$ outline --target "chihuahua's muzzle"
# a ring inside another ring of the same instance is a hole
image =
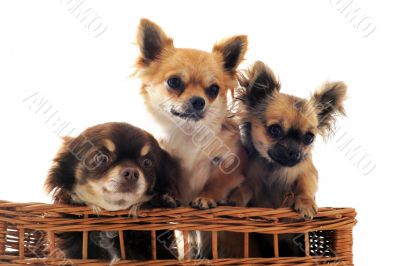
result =
[[[294,145],[288,145],[288,147],[285,146],[279,143],[277,143],[274,147],[268,150],[268,155],[275,161],[280,164],[284,166],[291,167],[297,165],[302,159],[302,154],[299,148]]]
[[[172,108],[171,110],[171,114],[172,114],[186,120],[192,120],[196,121],[200,120],[204,118],[206,102],[205,102],[204,98],[198,96],[194,96],[189,99],[187,103],[183,104],[179,109],[183,110],[182,111],[178,111],[178,110]]]

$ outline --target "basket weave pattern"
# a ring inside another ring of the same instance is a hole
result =
[[[250,265],[254,264],[263,265],[320,265],[324,264],[341,265],[353,265],[352,258],[352,229],[356,222],[355,218],[356,214],[354,209],[348,208],[320,208],[317,216],[311,221],[298,220],[298,214],[289,209],[276,209],[223,207],[207,210],[197,210],[189,208],[138,210],[134,218],[128,211],[104,212],[97,214],[87,207],[76,207],[38,203],[16,203],[4,201],[0,201],[0,263],[5,262],[9,265],[37,264],[42,265],[67,265],[66,259],[56,256],[55,233],[73,231],[83,231],[83,247],[81,260],[68,260],[68,264],[91,265],[109,265],[109,262],[87,259],[87,231],[117,231],[121,236],[124,230],[139,230],[151,232],[152,261],[124,261],[125,253],[123,242],[123,237],[119,238],[121,246],[121,260],[114,265],[192,265]],[[205,259],[191,260],[187,257],[183,260],[158,260],[156,252],[156,234],[157,230],[179,230],[183,231],[185,255],[189,248],[188,239],[188,232],[198,230],[211,232],[212,246],[212,259]],[[244,252],[243,258],[218,258],[218,233],[222,231],[240,232],[244,234],[243,242]],[[249,234],[254,232],[274,235],[274,258],[249,258]],[[301,233],[305,256],[301,257],[279,257],[279,250],[278,243],[280,234]],[[81,218],[65,218],[65,214],[76,215]]]

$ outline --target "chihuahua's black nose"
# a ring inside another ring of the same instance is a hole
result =
[[[139,177],[139,171],[137,169],[130,167],[126,167],[128,168],[123,169],[120,174],[122,178],[128,181],[129,180],[137,180]]]
[[[288,150],[288,153],[287,153],[290,160],[297,161],[300,159],[301,155],[301,153],[297,150]]]
[[[194,96],[190,99],[190,102],[192,106],[196,111],[200,111],[203,110],[203,109],[205,105],[205,101],[202,97]]]

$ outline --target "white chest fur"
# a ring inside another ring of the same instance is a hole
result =
[[[183,172],[182,175],[182,179],[179,184],[180,198],[183,204],[187,205],[188,203],[200,193],[208,179],[210,174],[210,170],[212,161],[204,150],[205,146],[193,139],[194,134],[186,134],[178,129],[171,132],[161,140],[161,144],[171,155],[180,159]]]

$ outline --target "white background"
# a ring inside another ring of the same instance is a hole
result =
[[[88,28],[89,18],[83,21],[78,12],[70,10],[76,0],[55,1],[1,1],[0,8],[0,160],[1,167],[0,199],[15,201],[49,201],[41,188],[53,156],[60,143],[60,138],[55,132],[54,119],[46,122],[52,112],[63,121],[67,121],[76,134],[88,126],[107,121],[126,121],[149,130],[157,130],[144,108],[139,92],[139,83],[130,77],[137,50],[134,43],[136,28],[141,16],[157,21],[174,40],[177,47],[192,47],[210,51],[215,41],[234,34],[248,34],[250,43],[243,69],[256,60],[262,60],[271,66],[280,77],[284,92],[306,97],[324,80],[344,80],[349,86],[349,98],[346,103],[348,117],[341,120],[339,132],[327,142],[317,141],[314,154],[315,163],[320,173],[319,191],[317,195],[318,206],[355,207],[359,213],[354,235],[355,265],[397,265],[398,214],[399,194],[397,166],[399,162],[398,102],[399,93],[399,5],[393,1],[354,1],[350,9],[360,8],[361,16],[353,19],[340,9],[349,0],[295,1],[118,1],[83,1],[82,8],[99,17],[96,21],[98,28],[106,31],[98,36],[93,24]],[[35,113],[35,104],[24,100],[35,93],[47,101],[48,115],[42,110]],[[352,140],[348,147],[343,148],[344,139]],[[377,27],[369,36],[365,36],[373,27]],[[358,26],[363,16],[368,18]],[[346,152],[359,146],[356,152]],[[372,165],[377,166],[369,172]]]

